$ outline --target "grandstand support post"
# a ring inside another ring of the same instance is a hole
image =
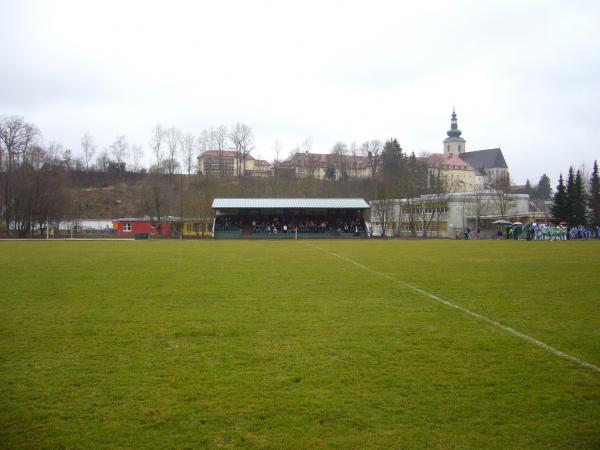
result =
[[[296,226],[295,231],[295,240],[299,239],[298,238],[298,231]]]
[[[46,240],[50,239],[49,238],[49,228],[48,215],[46,218]]]

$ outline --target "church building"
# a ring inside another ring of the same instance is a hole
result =
[[[458,126],[456,113],[454,109],[451,118],[451,126],[443,143],[443,153],[429,156],[427,162],[430,178],[437,177],[442,180],[448,192],[469,192],[478,187],[487,188],[502,183],[508,184],[510,179],[507,165],[500,148],[486,149],[466,152],[466,139],[461,137],[462,133]]]

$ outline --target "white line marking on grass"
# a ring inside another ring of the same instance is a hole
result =
[[[348,258],[313,244],[306,243],[320,251],[352,264],[362,269],[395,282],[406,286],[412,290],[422,295],[430,298],[451,308],[455,309],[505,331],[514,336],[520,338],[541,348],[555,355],[571,361],[579,365],[600,373],[600,367],[586,361],[570,355],[555,348],[537,339],[520,332],[508,326],[502,324],[481,314],[477,313],[466,308],[443,299],[431,293],[379,271],[373,269]]]

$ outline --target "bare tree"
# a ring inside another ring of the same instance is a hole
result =
[[[211,142],[219,153],[219,173],[220,177],[224,177],[224,152],[227,146],[228,140],[228,131],[226,126],[222,125],[215,128],[211,127],[210,132],[210,136]]]
[[[73,157],[72,153],[70,149],[66,149],[63,153],[62,158],[64,166],[68,171],[72,169],[73,163]]]
[[[158,123],[152,130],[152,137],[150,143],[155,162],[155,170],[158,172],[162,166],[163,152],[163,146],[165,134],[163,127]]]
[[[92,161],[92,159],[96,150],[93,139],[90,133],[87,131],[81,139],[81,144],[84,160],[85,167],[86,171],[89,171],[89,167]]]
[[[274,166],[275,168],[279,167],[280,161],[280,157],[282,150],[282,143],[280,140],[276,140],[273,145],[273,150],[275,154]]]
[[[362,144],[360,148],[362,155],[367,157],[369,166],[370,167],[371,177],[375,176],[380,162],[380,156],[383,146],[382,142],[378,140],[372,140],[370,141],[366,141]]]
[[[381,237],[386,239],[388,232],[389,228],[392,224],[393,216],[393,199],[389,198],[382,198],[384,199],[373,200],[372,205],[371,212],[372,216],[379,225],[381,232]]]
[[[331,155],[332,160],[334,169],[338,172],[340,179],[347,179],[348,175],[347,168],[347,159],[348,147],[344,142],[338,141],[334,146],[332,150]]]
[[[358,159],[359,149],[356,143],[355,141],[351,142],[349,151],[351,158],[349,166],[354,178],[358,178],[359,161]]]
[[[204,173],[205,169],[203,165],[200,160],[200,158],[203,152],[213,149],[212,139],[214,135],[212,132],[212,129],[202,129],[197,138],[198,148],[198,152],[199,154],[197,160],[198,168],[198,172]]]
[[[180,130],[174,127],[171,127],[165,131],[165,136],[167,147],[167,158],[166,169],[168,174],[172,176],[175,172],[178,165],[176,156],[182,138],[182,134]]]
[[[194,158],[195,146],[196,140],[193,134],[187,132],[180,141],[180,148],[182,159],[184,165],[184,169],[188,175],[191,175],[194,167]]]
[[[448,210],[448,195],[449,190],[446,178],[441,176],[439,170],[432,182],[430,184],[430,188],[436,203],[435,207],[436,227],[437,236],[439,237],[441,219],[446,219]]]
[[[143,151],[142,146],[136,144],[132,144],[131,146],[132,164],[132,168],[134,172],[138,172],[142,169]]]
[[[482,186],[476,186],[476,187],[469,197],[467,210],[470,215],[475,217],[475,229],[479,228],[481,221],[481,217],[487,213],[490,207],[489,200],[489,195]]]
[[[311,137],[307,137],[307,138],[303,140],[299,147],[302,152],[307,153],[305,154],[311,153],[312,149],[312,139]]]
[[[389,230],[393,225],[394,204],[393,195],[393,188],[392,183],[388,180],[380,179],[376,181],[374,195],[376,200],[373,201],[371,211],[372,222],[376,222],[379,224],[382,238],[386,238]],[[371,229],[373,232],[373,227]]]
[[[61,144],[54,141],[50,141],[46,148],[47,162],[54,164],[59,164],[63,153],[63,148]]]
[[[246,160],[253,149],[254,141],[254,137],[251,128],[247,125],[238,122],[232,129],[229,136],[235,148],[236,152],[238,167],[238,176],[245,174],[246,166]]]
[[[110,146],[111,152],[116,162],[123,163],[127,157],[129,146],[127,139],[125,135],[120,135]]]
[[[35,170],[39,170],[43,167],[44,163],[48,162],[47,157],[47,153],[45,149],[40,145],[32,146],[30,151],[28,160],[32,166]],[[1,146],[1,141],[0,144]]]
[[[17,179],[14,172],[18,169],[20,165],[24,160],[29,147],[33,145],[40,134],[37,128],[33,125],[26,122],[22,117],[16,116],[9,117],[0,117],[0,146],[2,149],[0,152],[0,169],[3,179],[3,202],[4,216],[7,233],[10,235],[10,228],[12,220],[12,214],[15,209],[14,201],[16,188],[15,184]],[[6,159],[5,163],[2,159]]]
[[[15,116],[9,117],[0,117],[0,140],[2,143],[3,150],[0,154],[6,153],[6,170],[10,171],[11,166],[17,165],[23,162],[25,153],[40,135],[39,131],[35,126],[24,121],[23,117]]]
[[[73,203],[66,196],[66,186],[68,179],[66,171],[57,164],[47,164],[46,153],[39,144],[27,145],[23,153],[21,163],[17,163],[12,167],[13,172],[10,208],[11,228],[16,231],[19,237],[31,236],[36,224],[45,224],[50,218],[58,222],[69,209],[74,210]],[[65,156],[69,159],[69,150]]]
[[[433,231],[433,224],[436,223],[436,229],[439,233],[439,221],[447,215],[447,203],[442,195],[433,195],[419,202],[416,206],[416,213],[418,214],[421,224],[422,237],[428,237],[428,232]]]
[[[96,160],[96,165],[97,169],[101,171],[103,173],[107,173],[109,164],[110,164],[111,160],[108,152],[105,148],[98,156]]]
[[[197,140],[198,144],[199,151],[201,152],[209,150],[213,148],[212,139],[213,134],[212,133],[211,129],[203,129],[198,136]]]
[[[412,237],[417,237],[417,230],[416,226],[418,217],[418,199],[411,197],[407,197],[405,201],[400,203],[400,216],[402,219],[405,215],[407,219],[408,228],[410,232]]]
[[[150,217],[153,227],[156,229],[158,237],[162,237],[162,227],[164,211],[165,206],[168,202],[165,195],[165,191],[158,178],[159,177],[153,177],[144,187],[144,192],[143,190],[144,197],[143,201],[145,210]]]
[[[508,179],[500,178],[492,185],[492,189],[493,195],[492,199],[498,213],[502,219],[506,219],[509,210],[515,206],[515,199],[514,194],[510,193],[509,188],[510,188]]]

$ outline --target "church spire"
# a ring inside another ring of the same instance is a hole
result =
[[[458,129],[457,117],[456,112],[454,106],[451,117],[451,126],[449,131],[447,131],[447,137],[443,140],[444,146],[444,154],[457,155],[466,152],[466,143],[465,139],[461,136],[462,132]]]
[[[457,120],[457,116],[454,107],[453,108],[453,112],[451,118],[451,127],[447,134],[450,137],[458,137],[463,133],[458,129]]]

